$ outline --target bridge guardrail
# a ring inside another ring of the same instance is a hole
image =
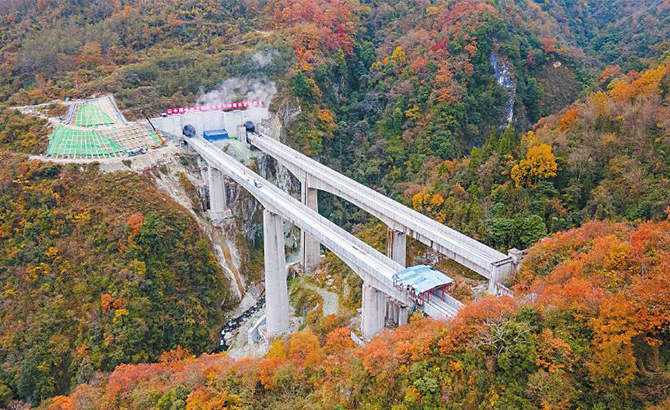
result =
[[[314,177],[317,181],[329,190],[365,209],[371,206],[362,198],[358,198],[362,193],[383,206],[392,207],[401,207],[402,212],[398,212],[392,208],[384,209],[384,215],[409,229],[411,235],[419,239],[432,229],[439,235],[443,235],[442,241],[438,245],[447,256],[457,260],[487,277],[491,277],[491,273],[501,262],[512,263],[509,257],[457,231],[438,223],[423,215],[335,171],[265,135],[256,134],[249,137],[252,143],[272,155],[282,156],[281,160],[288,162],[310,175],[317,171],[323,175]],[[335,180],[343,180],[352,186],[348,187],[341,183],[335,184]],[[429,242],[433,243],[437,238],[430,237]],[[414,232],[413,227],[424,232]],[[357,192],[344,192],[353,189]]]
[[[211,166],[215,166],[227,174],[247,190],[267,207],[317,237],[325,245],[351,266],[354,270],[366,280],[370,280],[374,287],[395,299],[407,305],[407,297],[392,286],[392,275],[403,268],[403,267],[317,213],[308,208],[286,193],[264,179],[206,141],[200,138],[193,138],[186,140]],[[454,308],[443,303],[443,307],[437,306],[433,309],[429,309],[425,312],[434,317],[444,317],[444,311],[449,317]],[[253,180],[262,181],[261,189],[254,184]]]

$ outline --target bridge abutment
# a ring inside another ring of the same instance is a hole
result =
[[[406,266],[406,243],[407,235],[403,232],[401,232],[391,228],[387,229],[387,256],[396,262],[404,267]]]
[[[282,217],[266,209],[263,214],[264,250],[265,272],[266,313],[267,323],[267,331],[270,336],[275,336],[287,332],[289,328],[289,303],[287,287],[287,272],[284,246],[283,225]]]
[[[514,248],[508,251],[508,255],[511,259],[508,263],[500,264],[494,264],[489,281],[489,293],[496,295],[511,294],[511,291],[502,285],[513,272],[517,271],[523,259],[525,252]]]
[[[307,272],[312,272],[316,270],[320,262],[320,243],[314,236],[302,230],[301,233],[301,246],[303,269]],[[303,204],[314,211],[318,213],[318,190],[309,186],[307,179],[303,179],[301,182],[301,199]]]
[[[227,201],[225,184],[223,175],[221,171],[209,165],[208,172],[208,178],[210,211],[210,216],[213,221],[220,221],[231,215],[231,211],[227,206]]]
[[[362,290],[362,331],[364,339],[369,339],[384,329],[386,312],[386,299],[384,294],[376,289],[368,283],[364,283]]]

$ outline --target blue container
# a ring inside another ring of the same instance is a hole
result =
[[[222,130],[211,130],[205,131],[203,132],[203,136],[206,140],[211,141],[213,141],[229,139],[229,135],[227,131],[224,129]]]

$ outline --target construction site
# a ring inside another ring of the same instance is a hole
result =
[[[24,114],[40,116],[48,120],[53,128],[47,148],[42,156],[56,160],[91,160],[119,158],[141,155],[166,145],[165,137],[180,136],[183,127],[187,124],[192,125],[198,134],[211,139],[237,139],[246,121],[260,122],[267,119],[270,114],[261,101],[255,101],[206,106],[198,106],[169,109],[159,117],[138,121],[130,121],[125,118],[119,109],[112,94],[104,96],[82,100],[53,102],[69,106],[67,114],[57,117],[44,115],[40,109],[42,105],[18,107]]]
[[[70,105],[66,116],[57,118],[51,117],[47,118],[53,126],[53,131],[49,138],[49,143],[44,155],[51,158],[107,158],[131,156],[145,153],[150,149],[160,147],[165,142],[157,131],[153,129],[148,122],[133,122],[126,120],[118,108],[112,96],[108,95],[101,97],[64,103]],[[22,107],[23,112],[35,114],[34,107]]]

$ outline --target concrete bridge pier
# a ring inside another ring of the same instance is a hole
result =
[[[231,213],[227,206],[227,200],[225,184],[222,172],[214,167],[209,166],[208,171],[209,200],[210,206],[210,210],[209,210],[211,219],[216,222],[220,221],[229,216]]]
[[[392,299],[387,297],[386,300],[386,319],[391,321],[395,325],[400,326],[404,325],[408,323],[408,318],[409,312],[408,308],[403,306]]]
[[[406,239],[407,235],[403,232],[390,228],[387,231],[387,256],[396,262],[404,267],[406,266]]]
[[[314,236],[309,234],[302,230],[301,235],[301,248],[303,269],[307,272],[313,272],[317,269],[320,262],[320,243]],[[318,213],[318,202],[317,189],[311,187],[307,179],[306,178],[301,180],[301,200],[304,205]]]
[[[409,309],[406,307],[399,306],[398,319],[398,325],[401,326],[406,325],[408,322],[409,313]]]
[[[364,339],[370,339],[376,334],[384,329],[386,312],[386,299],[384,294],[373,287],[369,283],[365,282],[362,289],[362,331]]]
[[[408,322],[409,311],[408,308],[402,306],[394,302],[393,305],[393,319],[394,323],[398,326],[402,326],[407,324]]]
[[[275,336],[289,331],[289,303],[287,287],[287,276],[282,217],[266,209],[263,212],[265,279],[267,331],[269,336]]]

